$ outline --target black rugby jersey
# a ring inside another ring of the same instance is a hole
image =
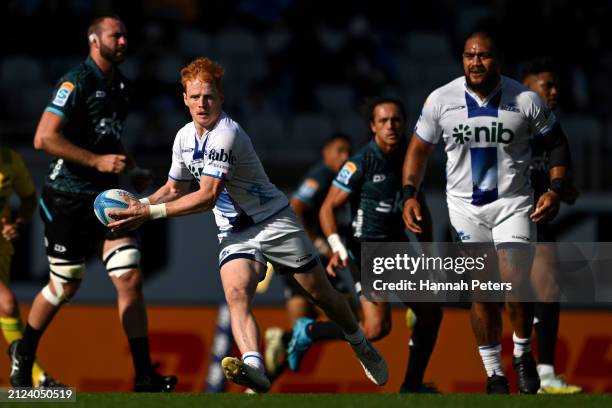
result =
[[[45,110],[61,117],[66,121],[61,132],[72,143],[96,154],[116,154],[120,153],[122,127],[127,115],[129,99],[129,84],[118,69],[112,79],[108,80],[90,56],[86,60],[63,75],[57,83],[51,99]],[[118,175],[99,172],[93,168],[87,167],[56,157],[50,164],[46,185],[56,190],[73,193],[97,194],[99,192],[116,186],[118,182]]]

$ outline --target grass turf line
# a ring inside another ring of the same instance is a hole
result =
[[[75,407],[100,408],[106,407],[139,408],[206,407],[225,408],[274,407],[310,408],[314,406],[318,408],[393,407],[427,408],[432,407],[450,407],[487,408],[493,406],[497,408],[532,407],[539,408],[612,407],[612,394],[548,395],[529,395],[491,396],[479,394],[404,395],[398,394],[278,394],[260,395],[185,393],[161,394],[113,393],[77,393],[77,403],[64,402],[60,403],[47,402],[42,406],[70,408]],[[34,404],[22,403],[2,403],[3,407],[26,407]]]

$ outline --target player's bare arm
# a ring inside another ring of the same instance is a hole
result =
[[[419,191],[417,195],[417,199],[420,207],[421,213],[421,222],[420,226],[422,231],[421,233],[417,233],[416,236],[419,242],[433,242],[433,224],[432,217],[427,204],[426,199],[425,193],[423,191]]]
[[[305,231],[319,252],[329,258],[332,256],[331,250],[324,237],[319,236],[313,229],[309,222],[307,222],[304,214],[312,209],[311,205],[294,196],[290,199],[290,205],[294,211],[299,221],[303,226]]]
[[[434,146],[421,140],[421,139],[413,133],[406,154],[403,167],[402,186],[413,186],[414,194],[405,195],[403,214],[403,218],[407,228],[416,234],[423,234],[423,229],[421,225],[423,218],[420,202],[417,198],[418,189],[424,177],[427,161],[433,150]]]
[[[333,254],[327,267],[327,272],[332,276],[336,276],[335,268],[347,267],[348,253],[337,233],[337,224],[334,211],[348,202],[350,193],[332,185],[323,203],[319,212],[319,221],[323,232],[332,248]]]
[[[303,226],[310,239],[313,241],[318,238],[317,234],[313,230],[307,222],[304,216],[305,212],[311,209],[311,206],[298,198],[297,199],[295,196],[290,199],[290,205],[294,211],[298,219]]]
[[[202,176],[200,180],[200,187],[197,191],[184,195],[177,199],[163,204],[146,205],[141,202],[134,200],[130,200],[130,205],[127,210],[119,211],[113,211],[108,214],[113,218],[120,220],[107,225],[112,231],[132,230],[138,228],[141,224],[150,219],[181,216],[204,212],[213,208],[218,198],[225,186],[224,180],[207,176]]]
[[[530,215],[531,219],[535,222],[552,219],[558,212],[565,187],[567,183],[567,170],[569,165],[570,157],[569,146],[565,135],[560,126],[555,126],[552,130],[543,137],[542,142],[549,155],[550,173],[550,187],[548,191],[543,194],[538,201],[534,212]]]
[[[22,225],[30,222],[37,207],[37,199],[36,192],[27,196],[20,197],[20,202],[15,219],[11,222],[7,217],[2,217],[0,220],[0,230],[1,234],[6,240],[11,241],[17,239],[19,236],[19,230]]]
[[[173,180],[172,178],[168,178],[167,182],[156,191],[152,194],[146,197],[146,201],[140,200],[147,204],[157,204],[166,203],[177,199],[189,193],[191,182]]]
[[[127,167],[127,159],[125,155],[121,154],[110,154],[98,155],[75,145],[62,135],[62,128],[65,122],[63,118],[51,112],[43,112],[34,137],[34,148],[38,150],[43,150],[49,154],[78,164],[87,167],[91,167],[103,173],[112,173],[119,174],[125,171]]]

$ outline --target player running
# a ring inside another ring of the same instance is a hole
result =
[[[404,196],[404,219],[408,228],[417,233],[421,231],[421,208],[416,196],[424,174],[427,160],[437,142],[443,138],[447,155],[447,199],[450,220],[459,240],[465,243],[491,242],[495,244],[501,277],[504,282],[511,282],[518,291],[528,285],[528,276],[531,265],[531,243],[536,242],[535,222],[553,217],[559,207],[559,186],[563,184],[569,160],[567,140],[550,109],[540,97],[517,82],[500,74],[501,67],[500,52],[491,34],[476,32],[466,40],[463,55],[464,75],[435,90],[425,103],[407,152],[403,170]],[[497,303],[473,302],[472,307],[472,325],[488,377],[487,393],[509,393],[508,383],[501,365],[501,313]],[[540,383],[531,351],[531,334],[533,318],[533,305],[514,298],[507,301],[514,332],[513,366],[517,369],[519,389],[522,393],[537,393]],[[531,153],[530,140],[538,138],[549,154],[551,190],[542,194],[534,208],[531,188],[528,177]]]
[[[85,273],[86,258],[94,251],[100,256],[116,289],[120,321],[128,340],[135,371],[134,390],[145,392],[173,391],[177,381],[176,377],[159,375],[150,360],[147,317],[142,291],[142,274],[140,268],[140,251],[134,234],[113,234],[100,224],[92,212],[93,203],[97,194],[116,185],[120,174],[136,166],[127,154],[120,137],[129,102],[128,83],[119,70],[118,65],[123,62],[127,48],[127,32],[123,23],[117,16],[104,16],[91,21],[88,29],[89,57],[61,78],[39,122],[34,139],[34,147],[54,156],[41,197],[41,216],[45,226],[45,241],[50,271],[49,282],[33,301],[23,339],[17,341],[10,351],[13,370],[10,376],[11,385],[18,387],[30,387],[32,366],[40,339],[59,309],[74,296]],[[151,177],[139,172],[136,182],[143,190]],[[67,348],[77,340],[72,334],[66,333]]]
[[[290,204],[300,222],[317,250],[322,262],[325,266],[333,254],[320,228],[318,213],[336,174],[350,155],[351,147],[351,141],[349,137],[340,133],[334,133],[326,141],[321,151],[322,160],[308,170],[290,200]],[[279,327],[271,327],[266,330],[265,337],[265,354],[266,366],[271,377],[276,377],[286,366],[286,351],[293,331],[284,331]],[[286,276],[283,277],[286,306],[291,325],[299,318],[316,318],[318,313],[315,307],[303,294],[293,281]],[[348,290],[346,282],[339,278],[330,278],[333,287],[345,294]],[[348,215],[345,223],[348,229]]]
[[[12,242],[19,237],[21,228],[25,223],[29,223],[37,206],[36,199],[36,190],[26,166],[21,156],[16,152],[8,148],[0,146],[0,328],[7,344],[11,345],[23,337],[24,326],[19,316],[19,311],[16,298],[8,285],[10,273],[11,259],[14,252]],[[47,374],[38,362],[34,361],[32,369],[32,385],[36,387],[49,387],[64,386]],[[13,191],[19,198],[19,207],[15,218],[11,221],[10,206],[10,201]]]
[[[532,270],[532,279],[534,286],[545,299],[536,303],[534,325],[538,340],[538,361],[537,370],[541,381],[539,393],[562,394],[570,394],[582,392],[581,386],[566,383],[561,376],[556,375],[554,369],[556,345],[558,334],[560,309],[557,273],[558,264],[556,251],[554,245],[537,245]],[[559,82],[556,70],[551,60],[543,58],[528,62],[524,68],[521,79],[523,84],[540,95],[553,111],[557,110],[559,98]],[[550,182],[548,157],[546,153],[538,143],[533,143],[533,150],[531,162],[531,183],[533,187],[536,201],[545,192],[551,188]],[[556,242],[556,227],[545,220],[536,223],[538,242]],[[577,197],[577,190],[568,183],[562,190],[561,200],[570,205],[574,203]]]
[[[223,96],[223,68],[207,58],[197,58],[181,71],[184,102],[189,109],[192,120],[178,131],[174,142],[171,166],[167,183],[142,202],[131,201],[128,210],[111,212],[119,221],[109,224],[113,230],[133,229],[150,219],[181,216],[213,210],[219,231],[220,248],[219,259],[221,279],[230,313],[232,332],[243,358],[228,357],[221,361],[226,377],[230,380],[259,392],[266,392],[270,386],[259,349],[258,327],[251,306],[258,281],[264,278],[267,260],[273,263],[277,272],[290,275],[312,301],[323,309],[327,315],[339,324],[370,379],[377,385],[386,384],[388,375],[386,363],[380,354],[366,339],[344,298],[332,288],[316,254],[316,250],[289,206],[288,200],[269,180],[246,132],[222,110]],[[199,190],[189,193],[189,187],[193,178],[199,182]]]
[[[359,300],[362,316],[362,326],[368,340],[375,341],[385,337],[391,330],[390,303],[369,301],[361,292],[361,242],[407,242],[400,204],[401,192],[401,169],[407,145],[405,137],[406,118],[403,106],[394,99],[377,99],[371,104],[369,125],[374,136],[372,140],[347,161],[337,175],[320,210],[320,224],[333,252],[327,272],[334,277],[337,268],[350,266]],[[400,392],[435,392],[433,388],[423,385],[423,376],[435,343],[442,316],[441,308],[437,305],[426,303],[411,303],[410,305],[417,317],[410,345],[410,357],[405,378],[401,386]],[[289,365],[294,370],[298,370],[303,357],[313,343],[320,340],[342,339],[342,332],[336,323],[303,318],[296,321],[288,352]],[[335,211],[350,203],[352,230],[346,236],[347,246],[341,241]],[[424,241],[431,241],[431,222],[427,222],[427,229],[420,238]],[[424,212],[429,215],[424,204]]]

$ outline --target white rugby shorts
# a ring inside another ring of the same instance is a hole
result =
[[[219,263],[220,267],[231,260],[240,258],[251,259],[266,265],[266,261],[271,262],[278,273],[295,273],[308,271],[320,263],[316,250],[291,208],[287,207],[274,216],[257,224],[240,231],[234,232],[220,238],[220,244]]]
[[[483,242],[493,242],[496,246],[505,243],[533,243],[537,241],[536,225],[528,216],[533,210],[533,200],[531,196],[522,196],[511,198],[502,198],[483,206],[476,206],[451,196],[447,194],[447,199],[450,221],[457,235],[456,240],[468,243]]]

